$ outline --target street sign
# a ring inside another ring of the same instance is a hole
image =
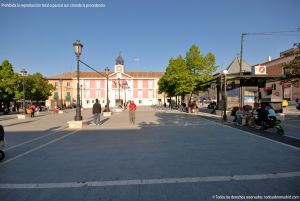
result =
[[[266,70],[266,66],[258,65],[256,66],[254,66],[252,70],[252,73],[255,75],[266,75],[267,74]]]

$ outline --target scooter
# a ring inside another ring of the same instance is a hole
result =
[[[4,146],[5,145],[4,130],[2,125],[0,125],[0,161],[1,161],[5,158],[5,154],[3,150],[1,150]]]
[[[264,122],[263,120],[261,130],[264,131],[271,128],[275,128],[276,129],[276,133],[279,135],[283,136],[284,134],[284,130],[281,125],[281,120],[279,119],[277,119],[271,122]]]

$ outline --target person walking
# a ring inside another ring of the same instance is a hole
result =
[[[136,104],[135,105],[134,101],[131,101],[129,105],[129,116],[130,122],[131,124],[135,124],[135,118]]]
[[[94,100],[96,101],[93,106],[93,110],[92,110],[94,117],[94,124],[99,125],[100,125],[100,120],[101,108],[101,104],[99,104],[98,99]]]
[[[31,116],[33,119],[35,112],[35,110],[36,108],[34,104],[33,103],[30,107],[32,111]]]

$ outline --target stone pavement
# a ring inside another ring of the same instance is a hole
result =
[[[7,158],[0,163],[0,201],[60,201],[113,201],[118,200],[165,201],[218,200],[228,196],[294,196],[295,200],[299,200],[300,172],[300,149],[257,136],[245,131],[230,127],[219,120],[213,121],[197,115],[181,113],[177,111],[158,111],[154,110],[138,110],[136,114],[137,118],[136,125],[132,126],[128,121],[128,112],[117,114],[106,120],[99,127],[90,125],[83,129],[77,130],[64,129],[66,122],[74,117],[75,110],[61,115],[53,114],[46,114],[35,121],[25,122],[6,120],[0,122],[6,124],[8,145],[6,149]],[[90,110],[84,110],[83,115],[85,119],[91,118]]]
[[[0,123],[4,126],[6,131],[47,131],[52,130],[65,129],[68,127],[67,122],[73,120],[75,115],[75,109],[70,110],[66,110],[63,114],[58,114],[51,111],[49,112],[41,112],[33,118],[26,116],[26,119],[17,119],[16,114],[8,115],[4,115],[0,116]],[[136,129],[140,127],[140,125],[147,124],[157,124],[157,117],[151,115],[153,111],[156,111],[156,109],[151,107],[138,107],[138,111],[136,113],[136,124],[132,126],[129,122],[129,115],[128,110],[121,112],[114,112],[112,116],[106,117],[101,116],[101,126],[92,125],[93,121],[92,110],[90,109],[83,109],[82,112],[83,120],[89,121],[89,125],[83,129]]]
[[[30,118],[29,116],[26,116],[26,119],[17,119],[17,115],[16,114],[8,115],[4,115],[0,117],[0,123],[4,126],[6,131],[47,131],[52,130],[63,129],[67,128],[67,121],[73,120],[75,115],[75,109],[70,109],[72,110],[67,110],[62,114],[58,114],[51,111],[49,112],[40,112],[38,116],[37,113],[34,118]],[[84,109],[82,112],[82,117],[83,115],[84,119],[91,120],[92,116],[91,113],[91,109]]]

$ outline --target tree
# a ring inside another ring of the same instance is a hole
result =
[[[185,94],[192,94],[196,89],[197,85],[207,81],[212,77],[212,73],[218,68],[215,64],[215,57],[212,53],[208,53],[208,54],[204,56],[200,53],[199,49],[196,45],[192,45],[186,54],[185,60],[181,55],[176,58],[171,58],[169,61],[168,67],[166,68],[166,72],[162,78],[158,81],[159,87],[159,92],[162,93],[162,92],[166,93],[169,97],[174,96],[182,96],[182,99]]]
[[[50,95],[51,97],[51,94],[54,89],[54,87],[50,84],[49,84],[47,79],[40,73],[36,73],[32,75],[29,75],[26,79],[26,92],[27,96],[26,98],[36,102],[43,101],[47,100]]]
[[[159,84],[159,91],[161,92],[165,92],[170,96],[177,96],[182,95],[186,93],[190,93],[194,88],[194,83],[191,76],[189,69],[188,70],[185,60],[181,57],[183,56],[178,56],[176,59],[172,58],[169,60],[169,64],[163,77],[160,79]]]
[[[212,53],[208,53],[206,56],[202,55],[198,47],[194,44],[193,44],[186,54],[186,62],[189,69],[194,78],[195,82],[195,86],[203,83],[207,81],[212,78],[212,73],[219,67],[214,63],[216,62],[215,57]]]
[[[169,75],[165,73],[160,79],[158,82],[159,88],[159,93],[165,93],[170,97],[175,95],[175,87],[173,83],[171,81],[170,76],[167,76]]]
[[[300,74],[300,48],[297,48],[292,52],[295,57],[294,59],[290,61],[283,64],[283,66],[285,73],[288,78],[299,78]]]
[[[0,70],[0,87],[1,93],[0,97],[1,101],[0,101],[2,106],[3,101],[8,108],[9,104],[12,100],[15,100],[19,97],[15,95],[17,94],[18,96],[18,92],[21,85],[21,81],[19,75],[14,72],[12,64],[10,64],[8,60],[4,60],[1,65]]]
[[[10,64],[8,60],[4,60],[0,67],[0,105],[1,106],[4,101],[5,107],[10,107],[10,102],[19,100],[23,99],[23,81],[25,81],[25,96],[26,100],[32,100],[37,102],[46,100],[50,96],[52,91],[55,88],[50,84],[49,84],[47,79],[43,77],[41,73],[37,73],[28,76],[24,78],[19,74],[14,72],[12,64]],[[3,108],[0,107],[0,111]]]

